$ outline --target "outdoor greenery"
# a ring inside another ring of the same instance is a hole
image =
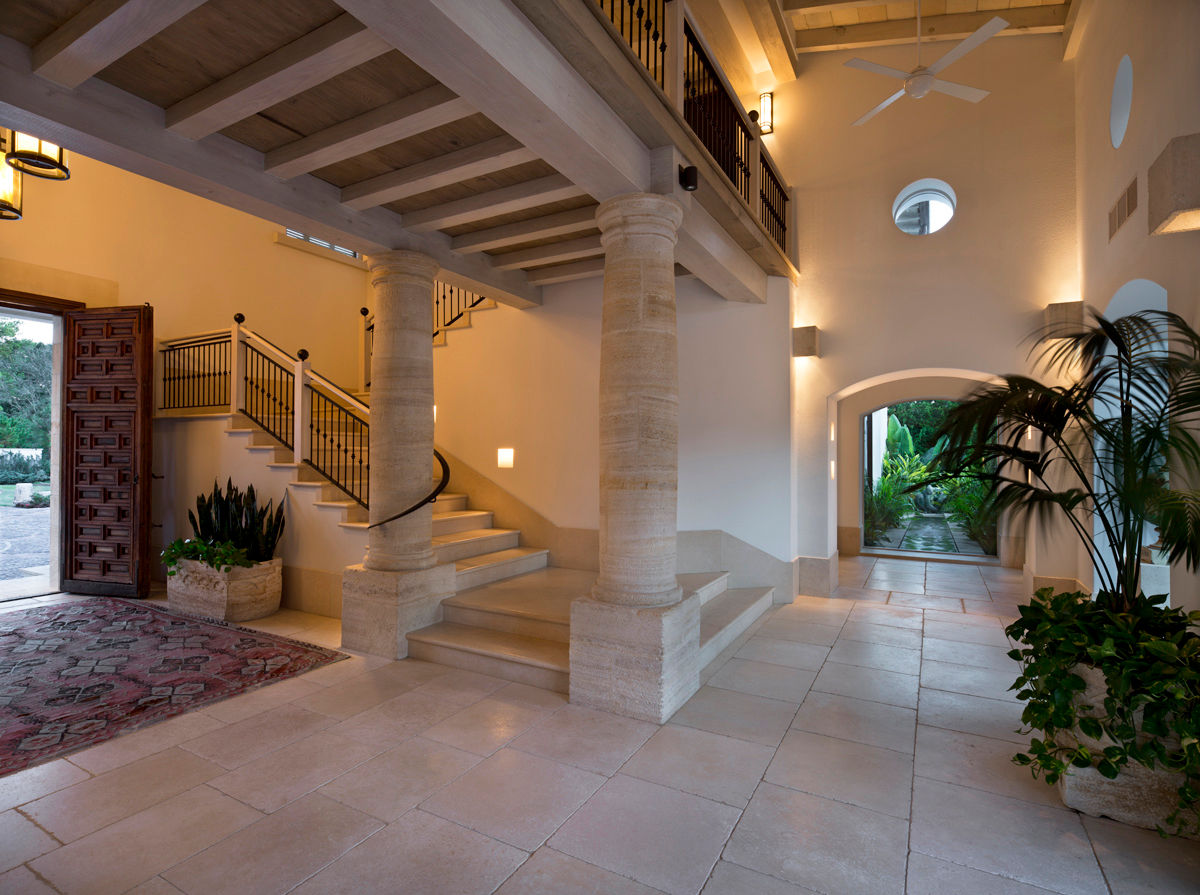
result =
[[[890,529],[898,527],[914,508],[914,500],[908,489],[912,481],[907,475],[908,467],[899,463],[889,455],[884,456],[882,473],[872,488],[869,482],[863,484],[864,543],[869,546],[877,544],[882,536]]]
[[[284,528],[284,508],[282,504],[272,512],[273,501],[269,500],[264,507],[259,507],[254,485],[248,485],[244,493],[229,479],[223,493],[216,481],[211,495],[197,496],[195,513],[189,510],[188,517],[196,539],[209,544],[230,544],[243,551],[250,562],[266,562],[272,558]]]
[[[948,480],[944,485],[945,495],[942,509],[950,519],[962,527],[968,537],[976,542],[988,554],[996,554],[998,525],[1000,511],[992,496],[992,489],[989,484],[973,474]],[[937,485],[929,484],[926,488],[937,488]]]
[[[936,454],[934,450],[937,440],[937,434],[954,402],[946,400],[917,400],[896,404],[889,408],[889,416],[908,429],[912,440],[913,452],[927,463]]]
[[[18,324],[11,320],[0,320],[0,447],[12,447],[49,449],[52,382],[52,345],[17,337]]]
[[[43,449],[40,456],[36,458],[18,454],[0,454],[0,485],[10,485],[20,483],[44,482],[49,479],[49,449]]]
[[[174,576],[178,570],[177,565],[181,559],[196,560],[220,571],[227,571],[233,566],[250,567],[255,564],[248,559],[244,550],[228,542],[210,542],[194,539],[178,539],[167,545],[160,555],[166,567],[168,576]]]
[[[1096,599],[1041,590],[1006,632],[1024,645],[1009,654],[1023,664],[1014,688],[1025,703],[1023,722],[1041,733],[1016,760],[1053,783],[1071,766],[1093,766],[1106,777],[1114,777],[1129,761],[1182,772],[1179,810],[1165,820],[1174,828],[1197,825],[1195,810],[1200,799],[1200,639],[1193,627],[1200,617],[1165,608],[1163,596],[1145,596],[1141,589],[1141,550],[1150,526],[1157,527],[1162,549],[1172,562],[1200,569],[1200,491],[1185,486],[1200,480],[1200,335],[1175,313],[1145,311],[1113,320],[1097,315],[1083,327],[1048,330],[1036,341],[1037,357],[1063,386],[1015,375],[981,389],[949,413],[942,431],[948,442],[935,464],[939,477],[969,476],[991,488],[996,509],[1066,521],[1092,558],[1097,584]],[[1083,665],[1102,671],[1107,684],[1102,707],[1083,703]],[[1081,745],[1074,731],[1105,743],[1098,751]]]

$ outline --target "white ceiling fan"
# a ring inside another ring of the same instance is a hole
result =
[[[861,125],[906,94],[916,99],[922,98],[933,90],[971,102],[977,103],[989,95],[988,91],[944,80],[936,76],[944,69],[1007,27],[1009,23],[1000,17],[993,18],[928,67],[921,66],[921,3],[917,2],[917,65],[910,73],[855,57],[845,62],[847,66],[896,78],[905,81],[901,88],[854,122],[854,126]]]

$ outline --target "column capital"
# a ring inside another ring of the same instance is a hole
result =
[[[420,282],[432,282],[440,269],[440,264],[430,256],[420,252],[405,250],[394,250],[366,256],[372,286],[393,282],[415,281]]]
[[[662,237],[674,244],[676,240],[676,232],[682,221],[683,209],[680,203],[672,197],[654,193],[632,193],[608,199],[599,205],[596,214],[597,226],[602,230],[602,243],[607,244],[610,239],[616,237],[645,235]]]

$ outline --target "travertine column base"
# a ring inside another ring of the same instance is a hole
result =
[[[342,592],[342,648],[395,659],[405,658],[408,654],[407,633],[438,622],[442,617],[441,601],[455,593],[455,567],[453,562],[418,570],[392,571],[368,569],[361,564],[346,567],[343,573]]]
[[[695,594],[669,606],[639,607],[608,603],[587,597],[572,603],[570,633],[570,702],[658,724],[666,722],[699,688],[700,599]]]

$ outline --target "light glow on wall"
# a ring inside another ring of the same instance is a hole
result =
[[[497,464],[498,468],[514,468],[515,452],[514,448],[499,448],[497,452]]]
[[[830,479],[833,480],[836,478],[836,460],[830,460]]]

